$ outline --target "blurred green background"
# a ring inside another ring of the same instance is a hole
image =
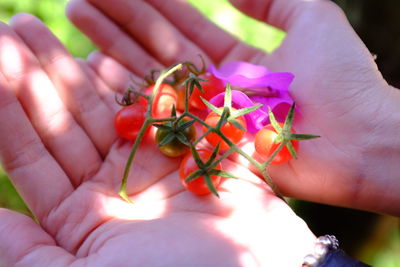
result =
[[[383,216],[371,213],[292,200],[291,204],[295,210],[309,225],[316,235],[333,234],[337,236],[341,243],[341,247],[349,254],[373,266],[390,267],[400,267],[400,226],[398,218]],[[355,0],[351,1],[337,0],[336,2],[344,9],[352,25],[372,52],[378,55],[377,62],[385,78],[396,87],[400,87],[400,24],[398,18],[400,6],[400,1],[371,1]],[[33,13],[42,20],[62,41],[74,56],[84,58],[94,49],[93,45],[70,24],[63,13],[67,0],[0,0],[0,20],[7,22],[14,13],[25,12]],[[224,0],[189,0],[192,4],[218,25],[245,41],[268,52],[273,51],[280,43],[284,37],[284,33],[276,29],[251,19],[239,13]],[[19,211],[31,215],[28,210],[3,171],[0,167],[0,206]]]

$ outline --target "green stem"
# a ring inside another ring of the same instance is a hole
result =
[[[287,202],[279,190],[273,182],[272,179],[269,174],[266,168],[262,168],[264,169],[260,169],[258,170],[262,172],[261,173],[264,179],[273,191],[275,195],[281,199],[286,203],[288,203]]]
[[[151,113],[153,105],[153,100],[158,91],[160,86],[165,79],[170,75],[176,71],[182,68],[182,64],[177,64],[166,71],[161,73],[156,82],[149,99],[149,107],[147,113],[147,118],[149,118],[149,116],[151,120]]]
[[[279,190],[273,182],[267,170],[267,168],[274,158],[283,148],[286,145],[287,141],[283,141],[268,159],[267,161],[262,164],[259,164],[257,161],[258,165],[258,170],[261,172],[264,179],[271,188],[276,195],[284,201],[286,202],[286,201],[283,196],[280,192]]]
[[[212,128],[211,126],[206,123],[200,118],[195,115],[190,113],[191,112],[186,112],[181,115],[184,116],[190,117],[198,122],[204,126],[208,128]]]
[[[229,151],[234,150],[232,151],[236,152],[242,156],[247,160],[260,171],[264,180],[270,187],[276,195],[284,201],[286,202],[279,190],[274,183],[267,171],[267,167],[270,162],[273,158],[283,147],[283,145],[279,146],[277,150],[271,156],[267,162],[263,164],[260,163],[234,144],[227,138],[218,130],[214,129],[216,133],[220,135],[220,136],[230,147]]]
[[[287,143],[289,141],[285,141],[285,140],[281,142],[281,143],[278,147],[271,155],[266,162],[263,163],[262,166],[265,170],[266,169],[275,157],[283,148]]]
[[[260,169],[262,164],[261,164],[246,153],[240,148],[235,146],[235,152],[239,153],[242,156],[258,169]]]
[[[193,142],[194,147],[195,146],[206,136],[210,133],[212,132],[212,128],[209,128],[208,130],[201,135],[198,139]]]
[[[173,117],[169,117],[171,118],[167,118],[153,119],[148,119],[148,121],[150,124],[160,122],[166,122],[173,121],[177,118]]]
[[[229,147],[231,148],[227,151],[220,157],[216,160],[215,160],[211,166],[211,168],[215,168],[213,167],[217,166],[217,164],[221,162],[225,159],[231,154],[236,151],[234,147]]]
[[[189,93],[189,84],[186,84],[185,87],[185,100],[184,113],[190,113],[189,110],[189,96],[190,98]]]
[[[135,155],[139,145],[146,131],[146,130],[150,124],[149,120],[146,120],[142,126],[130,152],[127,162],[125,166],[123,177],[120,188],[119,193],[120,196],[125,200],[130,203],[132,203],[132,202],[126,192],[127,183],[128,177],[132,164]]]
[[[147,128],[149,127],[154,120],[152,117],[153,100],[162,82],[170,75],[176,71],[182,68],[182,64],[177,64],[165,72],[161,73],[161,74],[157,80],[153,90],[149,98],[148,107],[146,114],[146,118],[135,140],[128,158],[127,162],[125,166],[124,173],[119,192],[119,195],[125,200],[130,203],[132,202],[126,192],[127,182],[132,163],[135,155],[140,143],[143,138]],[[159,119],[155,121],[164,121],[164,119]],[[168,121],[170,119],[166,119]]]

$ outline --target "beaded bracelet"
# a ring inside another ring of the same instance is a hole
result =
[[[322,236],[318,237],[314,248],[314,254],[310,254],[304,257],[304,261],[302,265],[302,267],[317,267],[318,265],[323,259],[327,253],[331,250],[337,250],[339,247],[339,243],[335,236],[331,235],[324,235],[326,236]]]

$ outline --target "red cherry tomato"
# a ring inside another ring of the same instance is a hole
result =
[[[153,102],[152,113],[153,118],[159,119],[162,118],[167,118],[171,116],[171,112],[173,105],[177,105],[178,101],[178,97],[177,93],[174,88],[167,84],[161,84],[160,88],[159,88],[157,93],[154,98]],[[150,95],[154,87],[154,85],[151,86],[145,89],[145,93]]]
[[[281,143],[275,143],[275,139],[278,135],[278,134],[272,125],[270,123],[256,133],[254,144],[256,152],[258,153],[263,160],[267,160],[279,146]],[[271,164],[280,164],[289,161],[292,157],[289,151],[285,145],[282,150],[277,154],[271,162]],[[300,143],[296,140],[290,140],[295,150],[297,151]],[[283,127],[283,123],[280,123],[280,126]]]
[[[145,115],[147,108],[144,101],[140,101],[136,103],[128,106],[123,107],[122,109],[118,111],[115,117],[114,122],[117,133],[122,137],[129,140],[135,140],[145,120]]]
[[[205,73],[198,76],[202,79],[206,81],[204,81],[200,82],[201,85],[204,92],[203,94],[196,86],[192,94],[189,99],[189,106],[196,109],[205,109],[206,107],[202,100],[201,100],[200,96],[207,100],[209,100],[216,95],[225,91],[225,87],[224,83],[213,75],[209,73]]]
[[[176,106],[178,111],[184,111],[185,107],[185,90],[186,90],[185,86],[184,86],[177,87],[177,91],[176,89],[177,95],[177,106]]]
[[[232,143],[236,144],[242,139],[246,132],[238,128],[229,122],[227,122],[221,127],[221,131]],[[220,149],[225,150],[229,149],[229,145],[216,133],[210,133],[206,135],[206,139],[212,146],[216,146],[220,142]],[[221,116],[214,112],[210,112],[204,121],[209,125],[215,127],[220,119]],[[245,129],[247,125],[244,116],[240,116],[234,119]],[[203,132],[207,131],[207,127],[203,126]],[[221,111],[224,108],[220,108]]]
[[[199,169],[191,153],[188,153],[183,159],[180,165],[179,173],[181,181],[185,188],[189,191],[195,194],[199,195],[203,195],[211,193],[207,185],[203,176],[201,176],[187,183],[185,180],[191,173]],[[204,162],[208,160],[212,154],[212,152],[208,150],[202,149],[198,149],[198,153],[202,161]],[[211,180],[215,188],[218,188],[221,182],[221,176],[212,175]],[[213,169],[222,170],[222,164],[220,163]]]

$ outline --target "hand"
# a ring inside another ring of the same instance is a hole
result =
[[[115,92],[102,82],[85,62],[73,59],[55,37],[35,18],[29,15],[16,15],[11,22],[11,27],[0,23],[0,158],[11,179],[40,224],[28,217],[0,208],[0,266],[208,266],[213,265],[236,266],[300,266],[303,256],[312,251],[314,237],[304,222],[295,215],[286,204],[272,194],[260,179],[243,167],[230,161],[223,161],[224,167],[243,179],[225,181],[222,186],[219,199],[213,196],[197,197],[184,190],[179,181],[177,169],[180,160],[166,158],[148,139],[141,145],[132,169],[127,190],[136,204],[129,204],[121,200],[117,194],[131,144],[118,138],[113,129],[113,117],[118,107],[114,99]]]
[[[168,65],[185,60],[199,61],[195,58],[199,53],[205,56],[207,62],[219,64],[227,61],[242,60],[264,65],[274,71],[289,71],[296,74],[291,93],[300,111],[296,116],[295,127],[298,132],[322,135],[320,139],[301,143],[298,159],[284,165],[270,167],[270,171],[275,182],[283,193],[292,197],[332,204],[395,214],[400,215],[400,185],[397,178],[399,171],[398,159],[400,143],[397,137],[400,117],[396,111],[400,98],[399,91],[387,85],[378,70],[372,56],[350,26],[341,10],[332,2],[323,0],[307,1],[285,0],[255,1],[230,0],[234,5],[250,16],[280,28],[287,32],[286,38],[277,50],[268,55],[240,42],[218,28],[204,18],[186,2],[175,0],[166,2],[161,0],[125,1],[76,0],[69,3],[68,14],[71,20],[98,45],[103,53],[95,53],[89,59],[91,65],[112,88],[124,87],[124,83],[119,82],[106,70],[112,65],[120,66],[120,73],[132,72],[141,77],[150,69]],[[135,62],[144,62],[139,67]],[[114,59],[107,58],[104,53]]]

